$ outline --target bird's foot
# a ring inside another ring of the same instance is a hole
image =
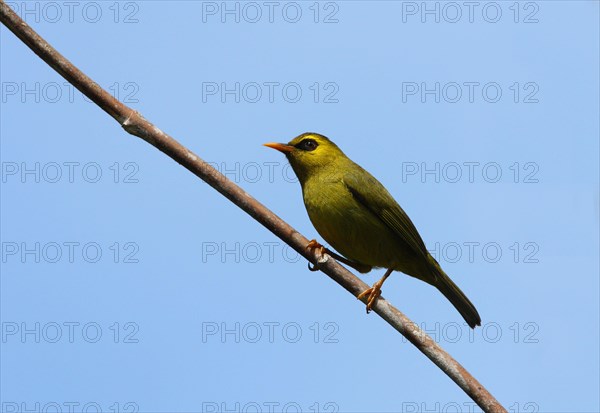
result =
[[[311,271],[320,271],[320,266],[321,260],[322,260],[327,249],[322,245],[314,239],[307,244],[306,249],[310,251],[311,250],[316,250],[317,262],[314,266],[308,261],[308,269]]]
[[[367,300],[366,310],[367,314],[370,312],[377,299],[381,294],[381,287],[383,284],[383,279],[376,282],[372,287],[367,289],[357,296],[357,299],[361,300],[366,297],[368,297]]]

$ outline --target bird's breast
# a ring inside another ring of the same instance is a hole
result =
[[[341,179],[337,180],[330,179],[325,181],[309,180],[303,186],[303,195],[306,208],[310,219],[315,228],[324,240],[345,257],[357,262],[375,267],[383,267],[387,268],[398,267],[398,260],[403,260],[401,248],[396,237],[391,230],[376,217],[363,205],[357,201],[347,188]]]

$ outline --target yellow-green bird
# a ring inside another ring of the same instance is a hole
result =
[[[456,308],[471,328],[481,324],[481,319],[475,307],[460,289],[453,282],[427,250],[423,241],[409,217],[380,182],[364,169],[347,157],[338,146],[326,137],[316,133],[304,133],[287,143],[270,143],[264,144],[285,154],[301,184],[305,206],[311,221],[318,232],[342,257],[325,249],[314,240],[309,243],[308,248],[321,248],[339,260],[363,273],[369,272],[373,268],[387,268],[384,276],[370,288],[359,295],[359,299],[367,297],[367,313],[381,294],[381,286],[395,269],[435,286]]]

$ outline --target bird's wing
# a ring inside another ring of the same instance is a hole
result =
[[[414,225],[408,216],[380,182],[364,169],[357,165],[360,169],[360,173],[354,172],[349,172],[344,174],[343,181],[345,185],[354,198],[380,220],[396,234],[400,240],[409,246],[417,255],[421,255],[427,258],[428,252],[423,241]]]

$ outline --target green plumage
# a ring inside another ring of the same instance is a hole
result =
[[[358,264],[357,268],[362,272],[367,272],[373,267],[380,267],[399,271],[424,281],[438,288],[452,303],[471,327],[481,324],[481,320],[474,306],[445,273],[427,250],[424,243],[411,220],[381,183],[368,172],[348,158],[333,142],[320,134],[308,133],[299,136],[287,144],[285,149],[278,149],[285,153],[302,186],[304,203],[311,221],[321,236],[343,256]]]

